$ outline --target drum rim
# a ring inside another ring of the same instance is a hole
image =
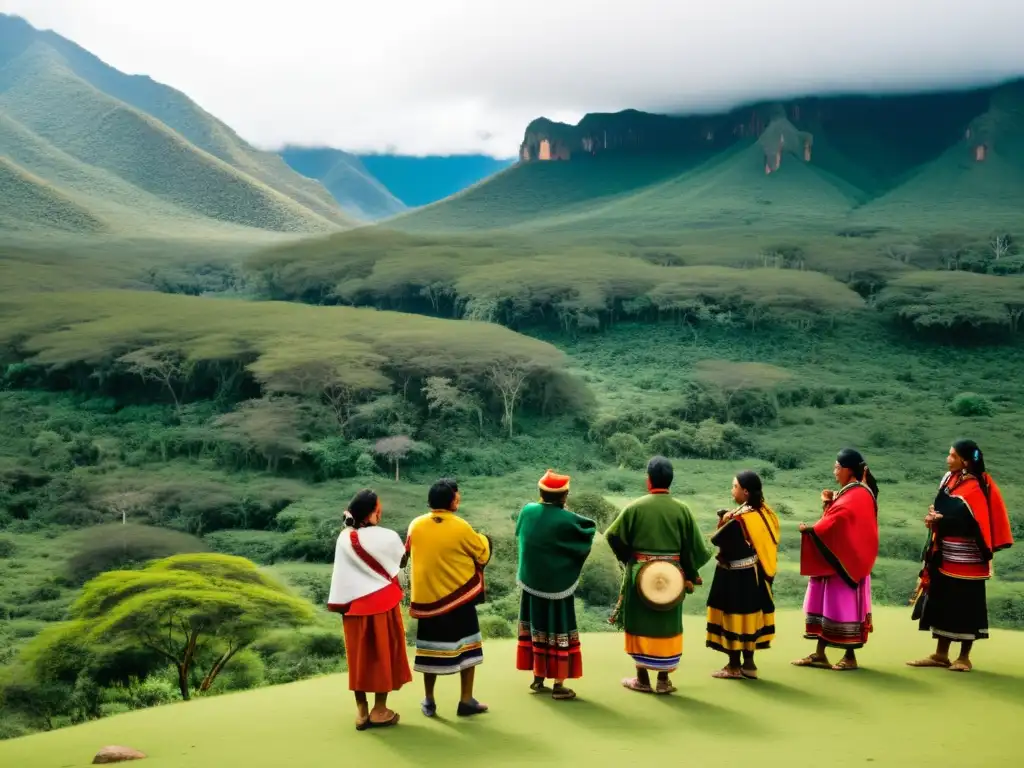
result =
[[[669,560],[652,560],[642,564],[637,573],[635,581],[636,588],[636,592],[645,605],[653,610],[662,611],[667,611],[672,610],[684,601],[686,595],[685,584],[685,575],[679,565]],[[655,603],[649,600],[640,588],[640,581],[644,571],[650,566],[656,563],[664,563],[673,566],[680,574],[682,581],[682,588],[678,597],[667,603]]]

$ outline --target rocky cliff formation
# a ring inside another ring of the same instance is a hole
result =
[[[984,161],[1000,133],[1007,133],[1009,123],[1019,126],[1024,110],[1024,80],[994,88],[888,96],[807,97],[784,102],[754,104],[718,114],[696,115],[660,115],[631,110],[610,114],[588,114],[575,126],[539,118],[528,125],[519,153],[519,162],[571,161],[609,154],[715,152],[742,142],[758,142],[764,151],[765,173],[775,173],[790,155],[795,160],[823,165],[861,165],[865,173],[884,187],[913,167],[936,157],[958,141],[967,141],[976,160]],[[824,142],[821,155],[814,150],[818,139]],[[1017,136],[1019,128],[1008,131]]]
[[[975,162],[985,162],[993,151],[1011,151],[1024,145],[1024,81],[1018,81],[997,89],[992,93],[988,110],[971,121],[964,134],[969,153]]]

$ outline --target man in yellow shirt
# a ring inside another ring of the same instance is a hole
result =
[[[461,500],[457,482],[451,479],[441,479],[429,489],[428,500],[431,511],[413,520],[408,529],[406,548],[411,557],[411,593],[410,616],[418,620],[414,669],[424,675],[425,696],[420,709],[426,717],[433,717],[436,713],[434,690],[437,676],[459,673],[461,678],[461,694],[457,712],[460,717],[485,713],[488,708],[473,697],[475,666],[483,662],[482,643],[476,605],[484,600],[483,569],[491,557],[491,545],[488,537],[475,531],[470,524],[456,514]]]

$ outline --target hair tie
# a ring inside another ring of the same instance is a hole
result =
[[[973,453],[973,457],[974,461],[978,461],[980,458],[980,451],[979,449],[975,449]]]

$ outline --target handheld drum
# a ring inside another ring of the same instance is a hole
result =
[[[685,598],[685,581],[682,570],[675,563],[665,560],[655,560],[646,563],[640,568],[636,578],[636,587],[639,595],[646,605],[655,610],[664,611],[672,610],[680,604]]]

